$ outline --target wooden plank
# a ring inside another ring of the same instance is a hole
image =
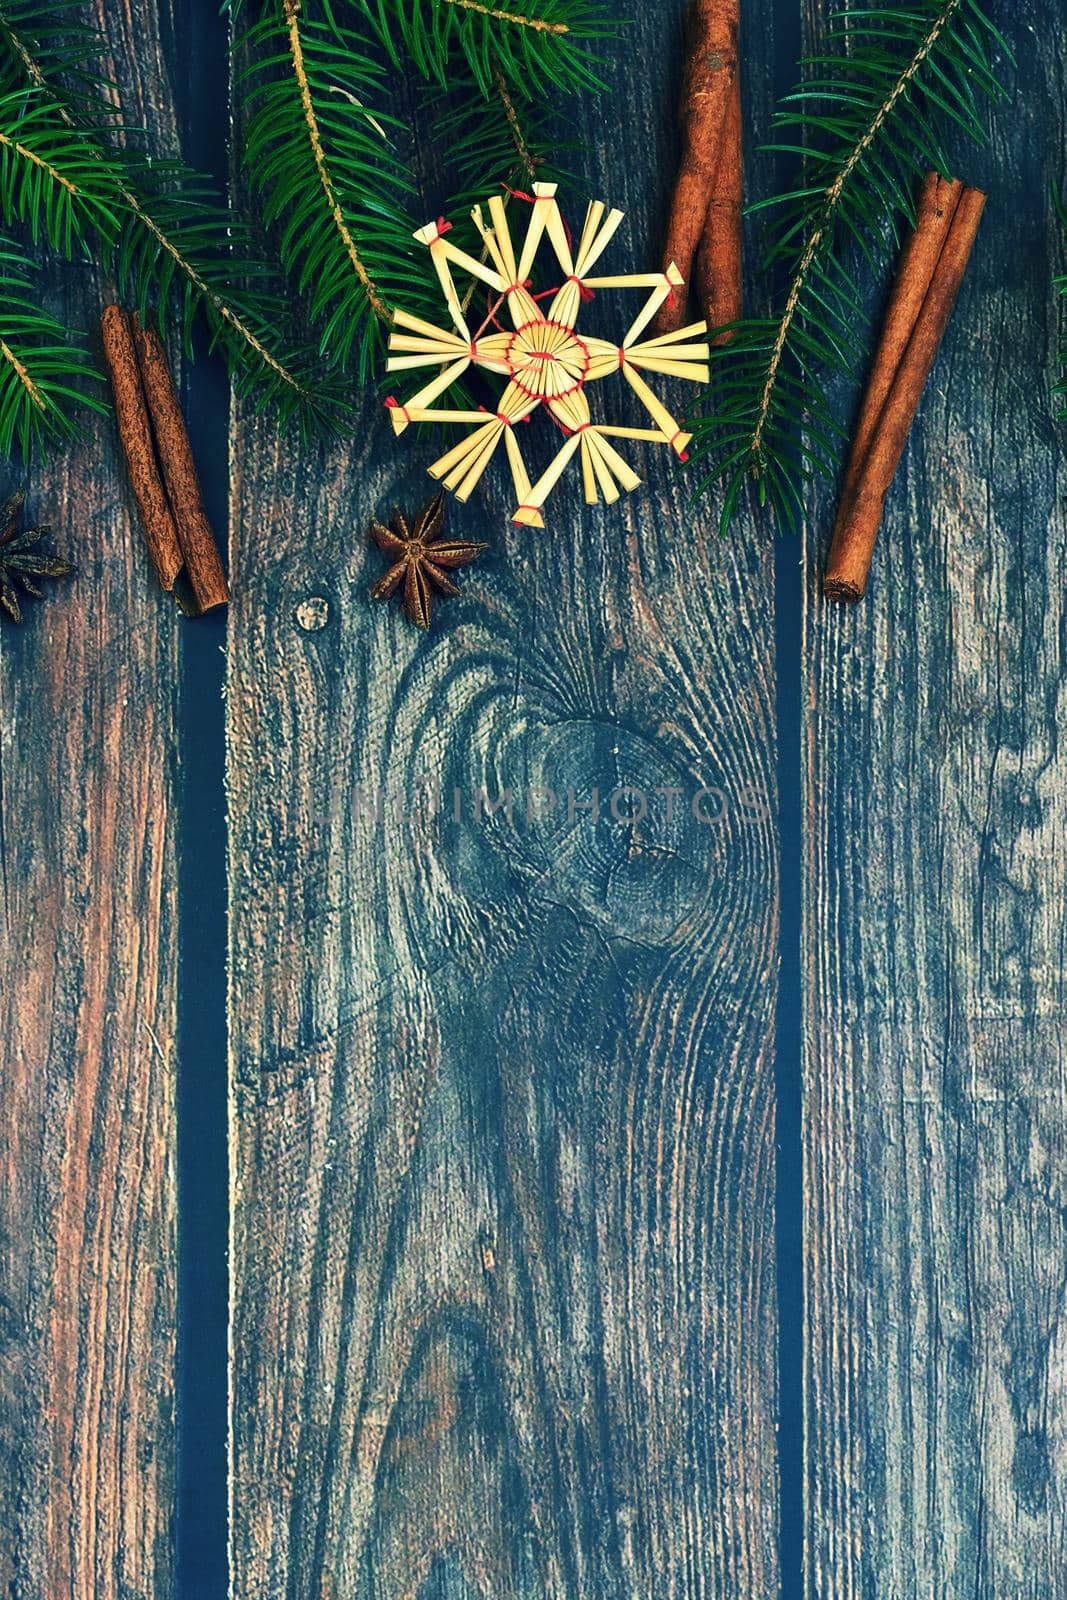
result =
[[[100,419],[29,480],[28,515],[54,525],[54,548],[77,563],[77,574],[30,608],[23,628],[0,628],[0,800],[3,930],[0,940],[0,1027],[5,1125],[0,1182],[0,1591],[22,1600],[155,1600],[172,1594],[171,1529],[174,1478],[173,1387],[175,1272],[172,1044],[175,1026],[174,731],[177,623],[173,603],[159,594],[137,529],[110,419]],[[98,8],[129,95],[128,116],[170,144],[174,135],[155,8]],[[105,292],[87,267],[52,269],[48,290],[75,326],[95,327]]]
[[[1064,575],[1063,447],[1050,419],[1056,316],[1049,282],[1063,252],[1048,197],[1065,134],[1064,54],[1052,37],[1064,22],[1030,0],[1021,0],[1004,20],[1020,61],[1011,103],[996,115],[991,149],[968,156],[964,176],[991,194],[975,258],[892,497],[866,601],[854,611],[824,605],[817,592],[833,507],[820,499],[809,528],[805,638],[806,928],[806,1239],[809,1349],[807,1591],[811,1595],[1034,1600],[1057,1592],[1067,1563],[1067,1483],[1063,1221],[1067,1164],[1064,1003],[1065,773],[1062,751]]]
[[[506,484],[449,513],[451,527],[493,543],[424,639],[366,595],[382,564],[364,540],[370,515],[426,499],[432,439],[393,440],[370,400],[349,442],[316,462],[243,410],[234,429],[234,586],[228,687],[232,921],[231,993],[234,1179],[233,1582],[242,1600],[290,1597],[712,1597],[759,1600],[776,1591],[772,1029],[776,923],[771,551],[763,539],[721,544],[691,512],[688,483],[653,453],[641,459],[650,487],[606,513],[585,511],[571,486],[554,500],[545,534],[509,527]],[[586,192],[609,197],[629,213],[612,260],[655,261],[666,206],[681,18],[673,4],[641,6],[625,39],[626,139],[611,104],[584,108]],[[615,822],[607,803],[620,782],[650,793],[647,820]],[[731,797],[722,827],[697,824],[688,804],[708,784]],[[473,795],[514,789],[514,813],[473,820]],[[753,93],[770,81],[767,29],[754,40]],[[527,821],[528,791],[552,786],[561,803]],[[583,803],[599,788],[601,820],[566,810],[567,788]],[[740,814],[746,789],[768,798],[762,820]],[[669,823],[659,785],[682,790]],[[380,788],[390,801],[380,823],[368,796]]]

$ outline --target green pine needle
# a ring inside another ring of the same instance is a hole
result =
[[[429,310],[435,285],[424,251],[418,255],[411,235],[420,222],[405,209],[416,185],[394,147],[393,132],[400,125],[385,109],[384,69],[368,48],[368,41],[338,22],[327,0],[317,17],[295,0],[273,0],[243,42],[254,58],[237,81],[244,86],[248,123],[242,156],[250,182],[264,194],[264,222],[277,225],[281,256],[321,333],[321,351],[343,367],[353,364],[361,382],[367,379],[381,353],[393,306],[400,301]]]
[[[39,89],[19,87],[0,94],[0,212],[6,225],[25,224],[35,247],[42,241],[69,258],[94,233],[111,240],[118,230],[114,169],[91,151],[81,136],[64,122],[55,103]]]
[[[79,388],[86,381],[100,381],[100,375],[79,342],[55,317],[41,307],[39,286],[34,282],[32,264],[12,241],[0,235],[0,456],[10,456],[17,448],[23,459],[42,452],[51,439],[74,437],[80,425],[72,407],[81,406],[103,413],[108,409],[102,399]]]
[[[691,424],[697,441],[691,455],[709,466],[698,493],[717,480],[725,487],[719,527],[729,527],[746,484],[754,480],[760,505],[769,505],[779,525],[795,528],[803,514],[805,485],[814,477],[833,477],[843,436],[825,386],[828,378],[856,371],[864,355],[866,318],[849,264],[856,254],[874,263],[896,236],[898,219],[914,220],[912,193],[928,168],[951,174],[942,134],[951,129],[983,141],[982,102],[1003,95],[991,62],[994,50],[1009,50],[976,0],[911,0],[911,4],[869,6],[834,15],[825,52],[803,61],[807,75],[773,119],[780,136],[770,152],[805,158],[804,186],[749,208],[776,210],[763,265],[788,271],[789,285],[780,313],[736,324],[732,341],[714,352],[712,384],[716,410]]]
[[[131,298],[143,313],[152,305],[176,314],[189,352],[193,319],[202,315],[214,343],[224,350],[238,391],[276,409],[281,421],[297,420],[305,436],[336,426],[348,410],[340,389],[317,373],[313,353],[278,334],[287,322],[284,303],[271,286],[271,271],[252,249],[246,231],[201,178],[179,162],[152,160],[114,142],[123,125],[113,102],[115,89],[92,75],[104,43],[61,3],[47,12],[30,0],[5,0],[0,10],[0,213],[8,223],[20,221],[67,259],[92,255],[117,278],[120,295]]]
[[[464,58],[483,97],[490,98],[496,72],[502,72],[507,81],[536,98],[549,100],[554,94],[584,92],[603,88],[589,41],[616,36],[618,25],[590,0],[516,0],[513,5],[494,0],[355,0],[397,66],[401,65],[401,45],[421,75],[449,88],[457,56]]]
[[[575,148],[554,137],[551,110],[518,94],[497,71],[491,96],[484,98],[475,80],[463,63],[457,63],[453,79],[452,105],[438,116],[434,129],[435,144],[447,151],[460,188],[449,206],[455,214],[465,213],[501,184],[529,191],[535,181],[559,181],[566,177],[558,159],[566,150]]]

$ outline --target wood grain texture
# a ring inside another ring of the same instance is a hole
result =
[[[508,526],[506,484],[449,513],[451,530],[492,543],[424,638],[366,594],[382,563],[365,539],[369,518],[428,498],[432,438],[393,439],[371,406],[346,446],[313,463],[244,412],[233,441],[234,592],[228,677],[234,1194],[233,1546],[235,1592],[244,1600],[480,1600],[763,1599],[776,1591],[772,1029],[776,927],[771,552],[764,539],[722,544],[689,511],[689,487],[660,452],[640,459],[650,487],[605,513],[583,509],[572,486],[553,497],[550,529],[537,536]],[[583,113],[589,189],[628,211],[612,260],[655,261],[673,164],[679,9],[643,6],[626,38],[627,122],[626,138],[595,104]],[[697,824],[688,800],[707,785],[730,796],[722,826]],[[621,783],[650,793],[647,819],[615,820],[608,799]],[[472,797],[483,786],[494,799],[511,787],[515,810],[473,820]],[[767,27],[752,40],[754,93],[769,80]],[[583,802],[599,788],[602,816],[567,815],[567,787]],[[533,785],[551,785],[561,803],[528,820]],[[669,822],[659,785],[682,790]]]
[[[53,547],[77,565],[77,574],[28,607],[23,628],[0,628],[0,1024],[4,1131],[0,1182],[0,1592],[16,1600],[159,1600],[171,1594],[175,1244],[171,1046],[175,1020],[174,704],[176,623],[173,602],[161,596],[135,521],[111,420],[101,418],[29,480],[28,516],[54,525]],[[128,119],[174,139],[154,8],[98,7],[129,95]],[[95,327],[106,294],[87,267],[54,269],[49,291],[74,326]]]
[[[1020,59],[1012,101],[996,114],[991,149],[968,156],[961,175],[991,196],[969,274],[890,500],[866,601],[853,611],[823,603],[817,589],[834,513],[829,499],[817,504],[809,533],[805,637],[806,929],[806,1208],[809,1390],[807,1591],[811,1596],[895,1600],[1045,1600],[1062,1593],[1067,1561],[1067,1318],[1064,924],[1067,783],[1061,737],[1064,709],[1064,446],[1050,419],[1057,312],[1049,284],[1062,253],[1048,198],[1050,181],[1061,178],[1065,101],[1064,53],[1050,37],[1063,18],[1028,0],[998,14]]]

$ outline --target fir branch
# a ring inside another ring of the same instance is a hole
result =
[[[506,123],[514,145],[519,174],[530,184],[536,179],[537,169],[544,162],[544,157],[535,156],[530,147],[530,141],[523,128],[504,76],[498,64],[493,64],[493,79],[495,91],[504,113]]]
[[[348,410],[340,389],[316,369],[313,353],[289,342],[277,355],[279,332],[289,326],[290,314],[283,298],[268,287],[274,273],[253,251],[245,228],[218,199],[210,185],[180,163],[130,162],[125,170],[136,186],[122,189],[132,216],[114,259],[121,294],[133,300],[143,317],[152,303],[176,302],[186,354],[192,356],[192,324],[199,313],[207,324],[213,345],[224,351],[237,394],[256,399],[258,409],[273,407],[282,423],[296,417],[306,438],[319,431],[334,432]],[[225,241],[225,253],[218,254],[220,240]]]
[[[512,13],[496,7],[483,4],[478,0],[445,0],[445,3],[492,18],[497,21],[551,33],[562,34],[570,31],[568,24],[562,22]]]
[[[452,80],[457,55],[465,60],[482,97],[490,98],[497,69],[518,91],[547,100],[551,93],[585,92],[602,88],[591,46],[593,40],[616,36],[618,24],[592,0],[524,0],[521,12],[488,0],[355,0],[396,66],[401,65],[401,45],[421,75],[447,88]]]
[[[896,108],[943,35],[953,14],[959,11],[962,0],[946,0],[913,56],[855,145],[849,153],[840,171],[821,199],[816,219],[793,277],[768,366],[767,377],[758,407],[752,442],[753,455],[760,456],[778,374],[791,331],[815,261],[834,228],[846,187]],[[855,60],[849,63],[855,72]]]
[[[43,450],[50,438],[75,436],[79,425],[68,409],[72,403],[103,413],[107,408],[101,399],[74,386],[88,380],[101,380],[80,342],[50,313],[42,308],[30,261],[12,241],[0,235],[0,455],[9,456],[16,445],[24,459]]]
[[[310,146],[318,176],[331,217],[355,273],[375,314],[383,321],[388,320],[389,313],[357,251],[351,230],[346,222],[326,159],[321,131],[313,100],[299,27],[300,0],[284,0],[284,13],[288,31],[290,56],[293,73],[297,83]],[[381,123],[376,120],[377,131],[381,131]]]
[[[215,342],[225,349],[239,394],[255,392],[263,403],[275,403],[282,421],[297,415],[306,432],[338,415],[340,397],[317,380],[307,355],[297,347],[273,353],[284,308],[275,296],[262,288],[269,270],[248,248],[245,232],[199,177],[178,162],[153,162],[112,142],[123,131],[114,86],[89,78],[85,66],[100,51],[101,41],[93,31],[67,18],[63,40],[42,24],[40,8],[25,0],[9,0],[0,11],[0,44],[7,58],[0,77],[12,85],[10,97],[26,99],[26,86],[45,97],[40,119],[61,145],[50,163],[71,178],[81,195],[87,186],[96,193],[99,214],[91,216],[105,262],[115,269],[122,294],[134,293],[143,312],[154,297],[161,305],[176,293],[187,349],[194,315],[203,313]],[[22,214],[33,228],[42,216],[50,243],[67,256],[90,245],[81,216],[71,204],[64,228],[49,224],[48,198],[24,183],[21,191],[0,159],[0,197],[5,215]],[[35,48],[38,32],[47,42],[39,58]],[[249,284],[236,289],[234,278]]]
[[[20,65],[25,81],[45,91],[49,84],[63,84],[63,101],[81,103],[91,121],[122,121],[117,102],[104,98],[106,86],[97,75],[103,42],[101,36],[84,22],[82,0],[53,0],[46,8],[29,0],[5,0],[0,13],[0,35]],[[22,39],[32,39],[32,53]]]
[[[437,118],[434,128],[435,143],[449,152],[450,162],[458,181],[457,191],[448,208],[457,225],[470,207],[502,184],[527,190],[537,181],[556,181],[565,176],[557,159],[573,146],[554,139],[550,111],[514,95],[501,74],[495,81],[495,93],[487,99],[481,96],[471,74],[458,62],[453,104]],[[470,247],[476,255],[480,252],[480,242],[471,230]]]
[[[97,160],[76,132],[63,122],[56,103],[36,88],[21,88],[0,94],[0,211],[6,224],[26,223],[35,246],[43,238],[50,247],[69,257],[75,250],[85,250],[91,237],[113,240],[120,226],[117,213],[114,170]]]
[[[990,60],[994,48],[1008,49],[976,0],[913,0],[907,11],[893,4],[835,14],[828,37],[829,51],[801,63],[813,75],[786,98],[774,121],[782,139],[768,147],[771,153],[806,159],[804,186],[749,209],[779,209],[766,249],[765,266],[785,266],[790,280],[780,314],[737,324],[732,341],[715,352],[712,380],[719,409],[694,423],[694,459],[718,458],[699,489],[720,478],[726,484],[720,526],[728,527],[746,480],[755,480],[761,503],[769,502],[779,523],[794,526],[803,512],[803,486],[812,476],[833,476],[841,430],[824,384],[831,375],[853,372],[862,357],[865,316],[846,256],[850,242],[872,263],[894,236],[898,217],[912,215],[911,192],[927,167],[951,171],[940,132],[947,123],[976,141],[985,138],[979,102],[1002,95]]]
[[[248,123],[242,157],[251,182],[265,194],[264,218],[268,225],[279,222],[282,262],[308,297],[309,315],[322,326],[321,350],[343,366],[353,359],[362,380],[368,375],[397,299],[411,305],[413,285],[430,295],[431,283],[425,260],[417,256],[411,238],[417,223],[404,208],[414,182],[390,143],[388,129],[399,124],[379,104],[384,97],[383,70],[358,34],[340,24],[326,0],[318,17],[312,16],[302,0],[274,0],[243,42],[253,59],[238,80],[247,86]]]

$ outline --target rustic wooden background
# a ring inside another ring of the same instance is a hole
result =
[[[426,639],[365,596],[381,562],[363,538],[369,516],[425,498],[431,440],[393,436],[370,401],[344,447],[312,453],[235,407],[228,437],[210,437],[211,365],[186,378],[211,499],[229,498],[233,600],[223,663],[221,624],[183,624],[151,583],[108,421],[32,481],[30,511],[50,514],[79,575],[23,629],[0,631],[0,985],[7,1134],[0,1166],[0,1591],[16,1600],[211,1600],[225,1591],[221,1518],[209,1514],[226,1419],[200,1405],[224,1359],[225,1319],[204,1313],[223,1263],[222,1061],[200,1016],[205,916],[225,926],[204,796],[226,692],[231,1182],[231,1568],[235,1600],[761,1600],[1053,1600],[1067,1592],[1064,1007],[1064,442],[1048,400],[1059,328],[1049,281],[1062,251],[1047,192],[1065,178],[1065,23],[1034,0],[1005,0],[998,17],[1020,58],[1010,101],[964,175],[991,193],[977,255],[898,481],[867,602],[853,612],[823,607],[817,585],[832,503],[815,495],[804,539],[779,556],[751,507],[733,540],[721,544],[662,455],[645,458],[648,489],[607,513],[558,493],[545,534],[511,528],[501,480],[451,522],[492,547]],[[616,55],[626,114],[583,105],[575,193],[605,195],[628,212],[614,259],[653,257],[673,162],[679,4],[646,0]],[[195,62],[226,38],[207,4],[99,5],[118,71],[158,150],[184,146],[225,167],[224,107]],[[749,0],[745,43],[751,120],[760,125],[826,13],[822,0]],[[619,783],[765,796],[764,813],[731,802],[724,825],[612,818],[605,801]],[[525,820],[521,797],[535,783],[603,797],[601,818]],[[775,1173],[782,1061],[803,1072],[802,1125],[783,1120]],[[93,321],[106,285],[62,275],[74,317]],[[473,793],[511,787],[516,819],[472,817]],[[781,903],[802,841],[802,941]],[[750,190],[772,182],[765,159],[749,152]],[[801,1211],[804,1259],[780,1248]],[[384,822],[364,802],[360,786],[390,797]],[[778,1534],[802,1515],[803,1552]]]
[[[813,1595],[1033,1597],[1067,1594],[1067,1240],[1067,1035],[1064,1031],[1067,769],[1059,741],[1066,703],[1064,440],[1044,402],[1063,321],[1044,284],[1064,255],[1048,192],[1065,181],[1065,17],[1029,0],[998,9],[1018,59],[1010,102],[994,119],[991,146],[969,157],[967,176],[991,197],[976,254],[894,494],[869,605],[847,612],[823,605],[815,582],[830,506],[818,501],[805,547],[803,782],[805,801],[805,1252],[807,1273],[809,1585]],[[825,7],[809,6],[808,25],[817,26]]]

